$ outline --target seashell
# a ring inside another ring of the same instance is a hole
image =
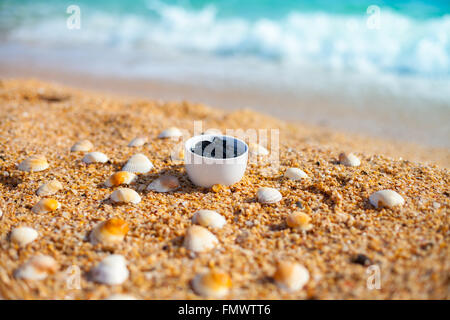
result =
[[[126,188],[119,188],[113,192],[110,197],[113,202],[120,203],[127,203],[138,204],[141,200],[141,198],[137,192],[132,189]]]
[[[158,138],[168,138],[181,137],[182,135],[182,134],[181,130],[175,127],[171,127],[163,131],[159,134]]]
[[[204,274],[200,274],[196,275],[192,281],[192,286],[195,292],[200,295],[205,297],[216,298],[221,298],[227,295],[232,285],[232,282],[230,277],[227,273],[215,271],[211,271]]]
[[[285,219],[287,224],[290,228],[302,231],[306,231],[311,229],[313,227],[311,223],[310,224],[311,218],[311,217],[306,214],[302,212],[295,212],[291,214]]]
[[[359,158],[352,153],[340,153],[339,156],[339,163],[344,164],[342,165],[348,166],[355,167],[360,165],[361,163]]]
[[[82,161],[87,164],[96,163],[105,163],[109,160],[108,157],[108,156],[101,152],[90,152],[92,153],[88,153],[83,157]]]
[[[50,274],[56,272],[58,268],[58,264],[52,257],[45,255],[38,255],[31,258],[15,271],[15,277],[20,279],[37,280],[42,280],[46,278]]]
[[[16,243],[20,246],[24,246],[30,243],[35,240],[38,236],[38,232],[34,229],[29,227],[16,227],[18,228],[14,228],[11,232],[10,238],[11,242]]]
[[[52,195],[56,193],[64,187],[62,185],[58,180],[54,179],[42,185],[37,189],[36,194],[39,196],[47,196]]]
[[[129,275],[129,272],[126,266],[126,262],[125,258],[121,255],[116,254],[112,254],[102,260],[92,271],[92,277],[94,281],[105,284],[112,285],[118,285],[126,281]]]
[[[147,139],[143,137],[135,137],[128,145],[128,147],[138,147],[142,146],[147,143]]]
[[[249,143],[249,152],[253,155],[260,155],[265,156],[269,154],[269,151],[264,147],[259,144],[255,143]]]
[[[206,130],[201,134],[204,135],[222,135],[222,133],[219,129],[211,128]]]
[[[60,208],[61,207],[60,203],[56,200],[51,198],[44,198],[46,199],[42,199],[32,207],[32,212],[39,214],[51,212],[56,210]]]
[[[82,140],[77,142],[71,147],[70,151],[73,152],[87,152],[91,150],[93,148],[93,144],[88,140]]]
[[[129,158],[129,159],[122,169],[124,171],[126,171],[136,173],[146,173],[150,171],[153,167],[152,163],[144,154],[138,153]]]
[[[127,222],[119,218],[112,218],[108,220],[100,223],[93,229],[90,235],[90,239],[92,244],[101,243],[117,243],[123,241],[123,240],[129,229]]]
[[[193,223],[198,224],[204,227],[210,227],[219,229],[223,227],[226,223],[226,219],[221,215],[215,211],[211,210],[200,210],[196,212],[195,212],[193,216],[192,221]]]
[[[369,200],[372,205],[377,208],[392,208],[396,206],[403,205],[405,201],[404,200],[402,196],[396,192],[397,191],[386,189],[388,190],[384,190],[378,191],[369,196]]]
[[[29,172],[35,172],[42,171],[48,168],[49,166],[47,159],[43,156],[39,155],[35,155],[29,157],[21,162],[18,167],[19,170]]]
[[[301,265],[297,263],[285,262],[284,261],[278,263],[276,272],[273,277],[276,284],[279,287],[290,292],[296,291],[301,289],[309,280],[309,274],[308,270]]]
[[[157,192],[170,192],[180,188],[180,184],[178,178],[174,176],[164,175],[166,176],[162,176],[157,179],[153,181],[148,185],[147,190],[149,190]]]
[[[189,250],[196,252],[204,252],[212,249],[218,244],[218,240],[215,235],[203,227],[194,225],[194,226],[189,227],[184,238],[184,246]]]
[[[118,294],[113,294],[107,297],[105,300],[138,300],[133,296],[128,294],[124,294],[116,293]]]
[[[111,187],[118,186],[124,184],[130,184],[135,181],[137,177],[134,173],[126,171],[119,171],[110,176],[106,182],[104,183],[106,187]]]
[[[0,208],[0,219],[3,215],[3,212]]]
[[[298,168],[288,168],[285,173],[284,176],[285,177],[291,179],[289,180],[294,180],[294,181],[303,179],[308,178],[308,175],[302,170]]]
[[[263,187],[258,189],[257,194],[257,198],[260,203],[268,204],[273,203],[279,202],[282,198],[282,196],[280,192],[273,188]]]

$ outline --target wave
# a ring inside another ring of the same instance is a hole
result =
[[[221,17],[217,8],[211,4],[196,10],[174,5],[169,5],[156,1],[148,1],[146,14],[110,13],[87,7],[82,7],[81,30],[67,30],[65,22],[66,16],[47,16],[36,20],[31,24],[20,24],[8,28],[7,39],[56,46],[99,46],[113,50],[140,52],[151,54],[158,51],[163,51],[181,54],[197,54],[221,57],[253,57],[263,61],[290,66],[312,66],[329,70],[351,70],[361,73],[380,73],[411,74],[429,77],[450,77],[450,15],[423,20],[419,20],[384,9],[380,11],[378,29],[370,28],[370,16],[365,13],[358,15],[335,15],[328,13],[305,13],[293,11],[277,20],[265,18],[247,19],[240,17]]]

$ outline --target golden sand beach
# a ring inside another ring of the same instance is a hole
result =
[[[214,271],[208,281],[227,288],[223,298],[231,299],[449,299],[449,264],[450,154],[448,150],[346,134],[322,128],[279,120],[250,110],[226,111],[187,102],[165,102],[90,92],[35,80],[5,80],[0,83],[0,297],[7,299],[104,299],[119,292],[140,299],[191,299],[208,298],[192,285],[196,275]],[[193,121],[202,121],[204,128],[231,129],[278,129],[280,134],[279,169],[269,175],[266,169],[271,164],[263,160],[249,164],[244,179],[232,186],[216,186],[210,189],[196,187],[188,179],[182,161],[171,159],[171,151],[179,142],[172,139],[158,139],[159,133],[170,127],[177,127],[193,134]],[[141,201],[135,204],[115,204],[108,198],[117,187],[107,187],[103,184],[112,174],[120,170],[129,158],[137,152],[146,155],[155,166],[151,172],[138,175],[137,180],[128,186],[139,194]],[[221,229],[207,228],[219,241],[210,251],[195,253],[185,247],[184,239],[195,212],[202,209],[214,210],[227,220]],[[126,260],[129,274],[121,285],[109,285],[95,281],[93,271],[100,261],[113,253],[122,255]],[[21,279],[18,272],[30,258],[39,254],[52,256],[56,263],[44,268],[48,276],[40,280]],[[98,224],[114,217],[111,228],[119,228],[126,236],[115,244],[91,243],[89,234]],[[277,284],[287,271],[287,262],[295,262],[304,267],[310,276],[299,290],[285,290]],[[392,208],[375,208],[369,201],[370,194],[383,189],[395,190],[406,202]],[[87,164],[82,162],[85,152],[70,152],[71,146],[84,138],[93,143],[92,151],[103,152],[108,158],[108,162]],[[173,192],[159,193],[146,188],[154,179],[167,174],[177,177],[181,187]],[[38,172],[19,171],[18,164],[32,155],[42,155],[48,160],[48,168]],[[281,193],[282,200],[272,204],[262,204],[256,200],[259,187],[273,187]],[[37,231],[37,236],[24,246],[11,235],[12,229],[27,226]],[[37,195],[36,189],[55,178],[63,187],[52,195]],[[287,218],[294,213],[304,213],[310,227],[298,231]],[[340,152],[353,152],[362,163],[355,167],[345,166],[338,161]],[[31,209],[43,198],[52,198],[60,204],[45,213]],[[292,167],[302,169],[309,177],[295,181],[284,177],[285,170]],[[127,146],[132,139],[141,136],[147,139],[147,144],[132,148]],[[80,271],[80,282],[75,285],[67,283],[68,276]],[[379,287],[370,286],[375,271],[379,277]]]

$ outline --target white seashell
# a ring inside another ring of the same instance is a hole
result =
[[[221,215],[215,211],[211,210],[200,210],[196,212],[195,212],[193,216],[192,221],[193,223],[198,224],[204,227],[210,227],[219,229],[223,227],[226,223],[226,219]]]
[[[35,172],[42,171],[48,168],[49,166],[47,159],[43,156],[38,155],[34,155],[24,160],[19,164],[18,169],[22,171],[31,172]]]
[[[134,173],[126,171],[119,171],[110,176],[106,182],[103,184],[108,187],[118,186],[124,184],[129,184],[133,183],[136,179],[137,177]]]
[[[147,139],[143,137],[135,137],[128,145],[128,147],[139,147],[145,145],[147,143]]]
[[[149,190],[157,192],[169,192],[174,191],[179,188],[180,188],[180,184],[178,178],[174,176],[173,176],[165,175],[167,176],[162,176],[159,178],[153,181],[148,185],[147,190]]]
[[[91,150],[93,148],[93,144],[88,140],[82,140],[77,142],[71,147],[70,151],[73,152],[87,152]]]
[[[285,262],[279,262],[275,273],[273,277],[277,286],[287,291],[292,292],[299,290],[308,282],[310,277],[308,270],[301,265],[297,263]]]
[[[204,274],[200,274],[196,275],[192,281],[192,286],[195,292],[200,295],[205,297],[216,298],[221,298],[227,295],[232,285],[230,276],[226,273],[214,271],[209,272]]]
[[[249,146],[249,152],[254,155],[260,155],[264,156],[269,154],[269,151],[264,147],[256,143],[250,143]]]
[[[159,134],[158,138],[166,138],[181,137],[182,135],[182,131],[175,127],[171,127],[163,131]]]
[[[282,196],[280,192],[273,188],[263,187],[258,189],[257,194],[257,198],[260,203],[268,204],[273,203],[279,202],[282,198]]]
[[[31,258],[15,271],[15,277],[20,279],[37,280],[42,280],[46,278],[50,274],[56,272],[58,268],[58,264],[52,257],[45,255],[38,255]]]
[[[129,229],[127,222],[119,218],[112,218],[108,220],[100,223],[99,223],[93,230],[90,234],[90,240],[92,244],[103,243],[108,243],[112,244],[117,243],[123,241],[123,240]]]
[[[109,296],[104,300],[137,300],[134,296],[127,294],[113,294]]]
[[[16,243],[20,246],[24,246],[30,243],[35,240],[38,236],[38,232],[34,229],[29,227],[16,227],[18,228],[14,228],[11,232],[10,238],[11,242]]]
[[[101,152],[92,152],[87,154],[83,157],[82,161],[87,164],[96,163],[105,163],[109,160],[107,156],[103,153]]]
[[[204,135],[222,135],[222,133],[219,129],[211,128],[206,130],[201,134]]]
[[[403,197],[396,192],[397,191],[386,189],[388,190],[384,190],[378,191],[372,194],[369,198],[370,203],[377,208],[381,208],[385,207],[388,208],[392,208],[396,206],[403,205],[405,201],[404,201]]]
[[[299,180],[303,179],[308,178],[308,175],[302,170],[298,168],[288,168],[285,173],[284,176],[285,177],[295,181],[295,180]]]
[[[186,233],[184,240],[184,245],[186,249],[196,252],[204,252],[212,249],[218,244],[218,240],[215,235],[210,232],[206,228],[194,225],[189,228]]]
[[[143,154],[138,153],[129,158],[129,159],[122,169],[124,171],[126,171],[136,173],[146,173],[150,171],[153,167],[153,165],[151,161]]]
[[[125,259],[122,255],[114,254],[105,258],[93,269],[92,273],[92,277],[94,281],[105,284],[112,285],[117,285],[121,284],[126,281],[129,275],[129,272],[126,265],[127,264]]]
[[[141,198],[137,192],[132,189],[126,188],[119,188],[113,192],[110,197],[113,202],[120,203],[127,203],[138,204],[141,200]]]
[[[347,153],[349,154],[344,153],[340,153],[339,156],[339,162],[344,165],[347,166],[355,167],[360,165],[361,163],[359,158],[352,153]]]
[[[62,185],[58,180],[54,179],[42,185],[37,189],[36,194],[39,196],[47,196],[52,195],[56,193],[64,187]]]
[[[49,198],[44,198],[46,199],[42,199],[32,207],[32,212],[39,214],[51,212],[56,210],[60,208],[61,206],[59,202],[57,200]]]

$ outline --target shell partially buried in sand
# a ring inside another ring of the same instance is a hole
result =
[[[226,223],[226,219],[221,215],[215,211],[211,210],[200,210],[196,212],[195,212],[193,216],[192,221],[193,223],[198,224],[204,227],[209,227],[213,228],[218,229],[222,228]]]
[[[297,263],[282,261],[278,262],[276,271],[273,278],[278,287],[289,292],[293,292],[301,289],[309,280],[309,274],[308,270],[301,265]]]
[[[94,147],[92,143],[88,140],[82,140],[77,142],[71,147],[70,151],[73,152],[87,152],[89,151]]]
[[[127,267],[127,263],[125,259],[122,255],[114,254],[103,259],[91,272],[91,276],[93,281],[109,285],[117,285],[121,284],[128,279],[129,273]]]
[[[38,237],[38,233],[35,229],[28,227],[16,227],[18,228],[14,228],[11,232],[10,238],[11,242],[18,244],[20,246],[24,246],[32,242]]]
[[[171,192],[176,190],[180,188],[180,183],[177,177],[168,175],[165,175],[160,177],[153,181],[148,185],[147,190],[151,191],[160,192]]]
[[[177,138],[182,136],[182,131],[179,129],[175,127],[170,127],[161,132],[158,136],[158,138],[164,139],[169,138]]]
[[[45,170],[50,167],[45,156],[39,155],[35,155],[30,157],[29,157],[21,162],[18,166],[18,169],[22,171],[29,172],[37,172]]]
[[[144,137],[137,137],[130,141],[130,144],[129,142],[128,147],[139,147],[145,145],[147,143],[147,139]]]
[[[378,191],[372,194],[369,198],[370,203],[376,208],[394,208],[394,207],[403,205],[405,201],[404,200],[402,196],[396,192],[397,191],[386,189],[388,190],[384,190]]]
[[[357,156],[352,153],[340,153],[339,156],[339,163],[350,167],[356,167],[360,165],[361,164],[360,160]]]
[[[291,228],[296,230],[305,231],[311,230],[313,226],[311,223],[311,217],[306,214],[307,213],[299,212],[295,212],[291,214],[286,218],[286,224]]]
[[[81,161],[87,164],[96,163],[105,163],[109,160],[107,155],[101,152],[93,152],[86,154]]]
[[[36,194],[39,196],[49,196],[54,194],[61,190],[63,187],[61,183],[58,180],[54,179],[42,185],[37,189]]]
[[[227,273],[213,270],[203,274],[196,275],[192,281],[192,286],[194,291],[199,295],[204,297],[213,298],[221,298],[227,295],[229,291],[232,286],[232,282],[230,277]]]
[[[55,273],[58,269],[58,264],[52,257],[45,255],[38,255],[31,258],[15,271],[15,277],[19,279],[38,280],[42,280],[46,278],[50,274]]]
[[[269,155],[269,153],[268,149],[257,143],[249,143],[249,152],[253,155],[260,156],[264,156]]]
[[[282,197],[281,193],[276,189],[272,188],[264,187],[258,189],[257,194],[257,198],[258,202],[265,204],[270,204],[275,203],[281,201]]]
[[[100,223],[93,229],[90,235],[90,239],[91,243],[95,244],[100,243],[113,244],[121,242],[125,237],[129,229],[128,223],[120,218],[112,218],[108,220]]]
[[[298,168],[288,168],[285,172],[284,177],[294,181],[300,180],[308,178],[308,175],[302,170]]]
[[[152,163],[144,154],[138,153],[129,158],[129,159],[124,166],[123,165],[122,171],[126,171],[139,174],[146,173],[153,169],[153,165]]]
[[[39,214],[41,214],[51,212],[56,210],[60,208],[61,206],[59,202],[57,200],[49,198],[44,198],[46,199],[42,199],[32,207],[32,212]]]
[[[205,252],[210,250],[214,248],[218,244],[218,240],[215,235],[205,228],[200,226],[196,226],[194,225],[189,228],[186,233],[183,244],[185,248],[194,252]]]
[[[113,192],[110,197],[111,200],[116,203],[127,203],[138,204],[141,200],[141,198],[137,192],[132,189],[126,188],[119,188]]]
[[[126,171],[120,171],[111,175],[104,183],[106,187],[111,187],[118,186],[124,184],[131,184],[135,181],[137,177],[134,173]]]

